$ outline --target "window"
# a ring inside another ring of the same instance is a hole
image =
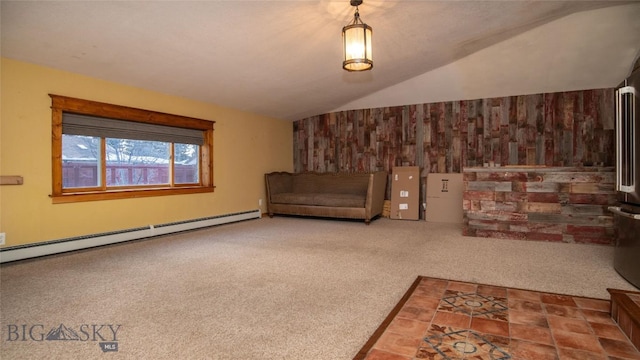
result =
[[[52,99],[52,136],[53,202],[57,203],[151,196],[209,192],[213,191],[213,122],[204,120],[54,95],[49,95]]]

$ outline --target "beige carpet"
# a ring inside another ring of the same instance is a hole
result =
[[[462,237],[458,225],[380,219],[367,226],[360,222],[275,217],[238,223],[153,239],[4,265],[0,267],[0,357],[4,359],[33,358],[226,359],[352,359],[418,275],[606,299],[606,287],[634,290],[612,267],[613,247]],[[79,339],[67,341],[37,341],[47,336],[51,329],[63,329],[51,335]],[[112,329],[117,329],[115,342]]]

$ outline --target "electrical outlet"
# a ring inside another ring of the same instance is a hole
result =
[[[4,245],[5,244],[6,234],[4,233],[0,233],[0,245]]]
[[[263,199],[259,199],[258,204],[261,208],[263,201]]]

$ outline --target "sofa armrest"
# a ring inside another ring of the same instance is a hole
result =
[[[383,171],[378,171],[370,174],[370,178],[367,193],[366,203],[365,204],[367,221],[383,212],[388,176],[387,172]]]
[[[283,193],[288,193],[292,192],[293,185],[293,174],[286,172],[273,172],[265,174],[266,193],[267,201],[267,208],[269,209],[272,202],[272,195]]]

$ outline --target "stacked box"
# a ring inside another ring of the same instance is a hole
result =
[[[425,220],[432,222],[463,223],[463,210],[462,206],[463,194],[463,175],[458,173],[451,173],[447,174],[437,173],[432,173],[427,175]]]
[[[390,219],[415,220],[419,220],[419,198],[420,174],[419,167],[415,166],[410,166],[406,167],[394,167],[391,179],[391,206]]]

